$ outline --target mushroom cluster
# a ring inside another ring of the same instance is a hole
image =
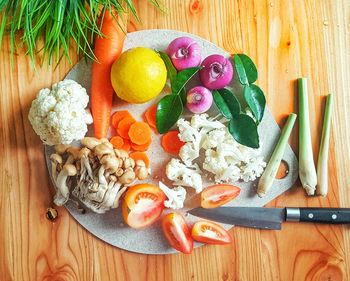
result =
[[[140,160],[134,161],[125,150],[113,149],[112,144],[106,139],[98,139],[91,137],[86,137],[81,140],[82,148],[64,145],[55,145],[55,153],[50,156],[52,167],[52,176],[57,190],[54,199],[54,203],[59,206],[63,205],[68,201],[70,194],[70,189],[73,189],[72,194],[82,202],[82,203],[95,212],[102,213],[112,208],[117,208],[119,205],[119,200],[122,194],[126,191],[127,187],[136,180],[143,180],[147,178],[149,174],[149,169],[147,169],[144,161]]]

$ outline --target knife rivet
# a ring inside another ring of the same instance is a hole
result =
[[[335,214],[334,215],[333,213],[332,218],[334,221],[337,217],[337,215]]]
[[[309,213],[308,216],[311,220],[314,216],[312,213]]]

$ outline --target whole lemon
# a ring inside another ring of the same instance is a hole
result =
[[[144,103],[154,98],[160,94],[166,82],[167,74],[166,66],[163,61],[157,53],[151,49],[143,47],[139,47],[130,49],[121,54],[121,55],[114,63],[111,70],[111,79],[112,85],[118,97],[130,103]]]

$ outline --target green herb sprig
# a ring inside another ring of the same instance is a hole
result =
[[[101,26],[103,18],[99,23],[99,15],[107,10],[114,14],[113,11],[119,16],[130,12],[138,21],[139,19],[133,0],[55,0],[51,1],[33,0],[0,0],[0,48],[5,34],[10,34],[10,50],[13,55],[18,48],[24,48],[34,64],[35,62],[37,53],[43,53],[41,64],[46,58],[50,64],[54,57],[58,63],[65,55],[71,64],[71,57],[69,52],[71,44],[76,45],[77,53],[88,57],[94,59],[92,44],[96,34],[101,35]],[[147,0],[161,10],[162,8],[157,0]]]

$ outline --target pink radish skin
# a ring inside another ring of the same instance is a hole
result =
[[[201,52],[200,47],[192,38],[186,37],[179,37],[172,41],[169,45],[167,49],[167,53],[171,59],[174,66],[178,71],[191,67],[195,67],[200,65],[201,59]]]
[[[202,113],[206,112],[211,106],[213,102],[213,99],[211,91],[206,88],[201,86],[197,86],[189,90],[187,94],[187,103],[186,105],[189,110],[193,113],[199,114]]]
[[[220,55],[211,55],[203,60],[202,64],[202,68],[199,73],[201,81],[205,87],[211,90],[215,89],[219,89],[224,87],[228,85],[231,81],[233,77],[233,68],[231,62],[226,58]]]

